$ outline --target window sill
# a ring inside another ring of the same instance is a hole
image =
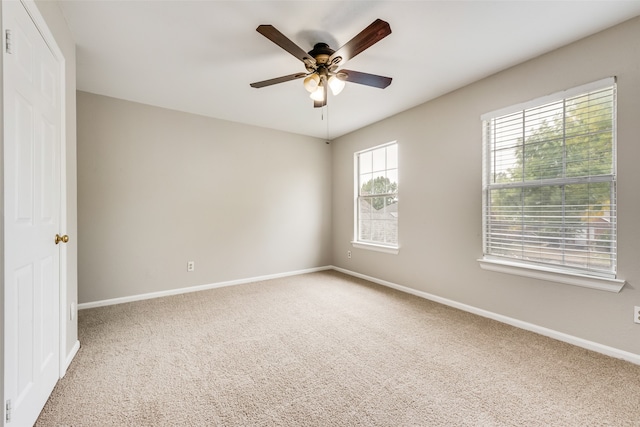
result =
[[[486,270],[509,274],[555,282],[594,289],[618,293],[622,289],[625,284],[624,280],[609,278],[589,276],[562,271],[551,268],[532,266],[501,260],[483,258],[478,260],[481,268]]]
[[[352,241],[351,243],[353,247],[381,252],[388,253],[396,255],[399,253],[399,247],[388,246],[380,245],[375,244]]]

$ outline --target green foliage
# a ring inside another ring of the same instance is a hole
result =
[[[525,138],[518,138],[514,152],[515,165],[502,175],[496,182],[517,182],[569,177],[591,176],[611,173],[612,163],[613,124],[611,118],[612,103],[594,102],[590,103],[586,96],[573,99],[567,103],[565,112],[560,103],[541,119],[525,116]]]
[[[497,226],[506,234],[513,232],[524,235],[523,239],[552,245],[564,238],[579,238],[595,218],[609,218],[609,208],[612,198],[613,184],[609,182],[572,184],[561,185],[549,180],[611,174],[613,170],[613,145],[612,94],[604,98],[592,95],[585,95],[567,101],[565,105],[559,103],[541,107],[528,116],[513,118],[524,122],[524,136],[514,140],[511,151],[512,165],[495,174],[494,183],[515,183],[515,187],[493,189],[490,193],[491,212],[494,218],[494,232]],[[517,186],[517,182],[540,182],[538,186]],[[600,239],[610,240],[610,231],[598,234]]]
[[[370,198],[372,207],[377,210],[382,209],[385,205],[387,206],[397,202],[397,192],[398,186],[396,182],[391,182],[388,177],[379,176],[368,181],[362,185],[360,192],[361,196],[366,196],[381,195],[381,197]]]

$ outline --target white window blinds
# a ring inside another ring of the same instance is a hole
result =
[[[616,277],[616,232],[615,83],[613,79],[607,79],[584,87],[529,103],[521,107],[483,116],[484,145],[483,216],[485,257],[503,258],[529,264],[558,267],[576,273],[606,277]]]

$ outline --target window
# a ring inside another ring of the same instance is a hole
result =
[[[484,149],[483,170],[483,206],[484,260],[506,261],[515,265],[574,275],[616,279],[616,143],[615,120],[616,97],[615,80],[611,78],[505,110],[483,116]]]
[[[355,154],[356,176],[357,185],[355,215],[356,219],[355,224],[356,233],[354,245],[361,244],[368,248],[386,250],[397,253],[398,243],[398,144],[394,142]]]

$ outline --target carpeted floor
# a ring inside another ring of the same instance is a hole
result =
[[[151,300],[85,310],[78,313],[81,348],[63,380],[59,381],[36,426],[616,426],[640,426],[640,366],[605,356],[332,271],[328,271]]]

